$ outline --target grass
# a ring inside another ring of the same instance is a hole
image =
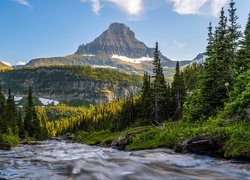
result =
[[[13,147],[18,145],[20,141],[19,137],[17,135],[13,135],[3,134],[0,133],[0,149],[8,148],[9,147]]]
[[[124,150],[128,151],[148,149],[152,149],[156,148],[163,147],[174,149],[177,145],[181,143],[185,140],[194,138],[198,136],[203,137],[214,136],[220,143],[220,148],[218,151],[219,153],[223,153],[225,158],[246,159],[250,159],[250,122],[244,121],[237,123],[217,117],[218,118],[211,118],[204,122],[194,122],[174,121],[167,122],[159,127],[151,126],[130,128],[124,131],[117,133],[112,133],[108,131],[94,132],[78,132],[75,137],[75,140],[79,142],[91,145],[99,145],[106,146],[110,145],[114,141],[121,141],[127,139]]]

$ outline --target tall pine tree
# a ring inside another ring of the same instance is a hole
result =
[[[155,123],[159,124],[161,120],[162,120],[165,118],[166,106],[166,94],[167,88],[165,79],[161,65],[161,60],[160,58],[161,54],[158,47],[158,42],[156,42],[156,45],[154,53],[153,63],[154,67],[153,70],[154,76],[153,85],[153,111],[155,122]]]
[[[32,89],[30,86],[29,89],[27,99],[27,104],[25,108],[24,128],[24,129],[28,134],[30,137],[34,137],[36,138],[41,139],[43,138],[42,135],[41,123],[39,119],[37,117],[36,110],[35,112],[35,107],[33,103]]]
[[[243,38],[240,42],[240,49],[238,53],[238,57],[235,65],[237,70],[238,70],[238,73],[241,73],[247,71],[249,68],[250,70],[250,14],[249,12],[248,20],[245,31],[244,32]]]
[[[5,118],[6,118],[5,122],[7,126],[7,132],[11,132],[10,131],[15,134],[18,134],[18,128],[17,124],[18,120],[17,111],[14,99],[14,95],[12,93],[10,89],[8,91],[8,97],[6,103],[5,114]]]
[[[0,133],[1,131],[3,132],[5,131],[7,127],[6,128],[7,123],[6,125],[5,110],[5,102],[6,104],[5,100],[6,101],[2,91],[1,86],[0,87]]]
[[[234,0],[231,0],[230,4],[229,13],[229,24],[228,29],[229,47],[229,60],[231,64],[232,68],[232,72],[235,77],[238,73],[237,63],[237,52],[239,45],[239,40],[241,36],[240,26],[237,21],[238,21],[238,17],[236,14],[237,9],[235,8],[235,4]]]
[[[150,109],[152,108],[151,99],[152,95],[151,84],[151,79],[149,74],[148,73],[144,73],[143,81],[142,94],[141,96],[142,108],[143,117],[148,118],[152,117],[151,116]]]
[[[179,61],[177,61],[176,66],[175,73],[172,85],[171,93],[172,93],[172,106],[173,112],[173,119],[181,119],[182,117],[182,108],[184,101],[184,100],[186,96],[186,90],[184,82],[183,76],[180,71]]]

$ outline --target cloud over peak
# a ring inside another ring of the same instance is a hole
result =
[[[137,17],[141,15],[143,11],[144,7],[143,9],[144,3],[143,5],[143,0],[81,0],[81,2],[90,2],[92,5],[92,10],[95,14],[99,14],[100,11],[102,7],[108,4],[112,4],[118,7],[119,8],[129,16],[132,17]]]
[[[173,4],[173,10],[176,12],[180,14],[186,15],[191,14],[206,15],[213,16],[217,16],[219,13],[222,7],[226,4],[228,0],[165,0],[168,2],[172,4]]]

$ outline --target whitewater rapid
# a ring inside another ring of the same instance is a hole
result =
[[[191,154],[177,154],[170,150],[166,149],[147,150],[130,152],[118,151],[114,149],[83,145],[83,144],[55,141],[42,141],[35,145],[24,145],[14,148],[10,151],[4,151],[0,150],[0,179],[25,179],[68,180],[72,179],[81,180],[95,179],[102,180],[115,180],[136,179],[151,180],[158,179],[162,180],[171,179],[184,179],[182,180],[194,179],[250,179],[250,165],[248,162],[219,159],[203,156]]]

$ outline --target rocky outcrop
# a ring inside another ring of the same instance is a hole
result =
[[[83,54],[104,55],[116,55],[125,56],[131,58],[137,58],[150,56],[151,58],[153,55],[153,50],[152,48],[148,48],[144,43],[136,39],[135,34],[134,32],[130,30],[130,28],[125,25],[121,23],[114,23],[109,26],[109,28],[105,31],[98,37],[92,42],[85,45],[80,45],[80,46],[77,51],[76,54]]]
[[[190,140],[188,139],[177,145],[174,150],[177,152],[183,153],[192,152],[190,153],[203,154],[213,156],[221,156],[223,157],[224,152],[222,148],[225,142],[225,136],[224,138],[221,134],[220,136],[212,136],[204,137],[198,136]]]

